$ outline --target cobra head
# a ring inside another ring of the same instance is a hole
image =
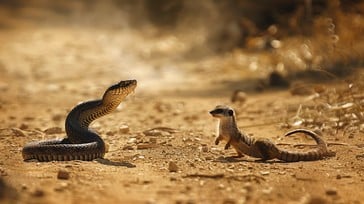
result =
[[[134,91],[137,85],[137,81],[135,80],[123,80],[125,81],[120,81],[120,82],[109,87],[105,92],[103,98],[108,100],[112,100],[119,101],[123,99],[128,95]]]

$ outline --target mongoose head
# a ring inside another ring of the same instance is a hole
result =
[[[209,112],[212,116],[218,118],[222,118],[233,117],[235,113],[234,114],[234,110],[231,107],[223,105],[219,105],[214,108],[214,109]]]

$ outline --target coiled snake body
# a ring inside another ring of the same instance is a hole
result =
[[[22,154],[24,160],[36,159],[39,161],[49,161],[56,160],[60,161],[75,160],[92,160],[96,158],[102,158],[104,155],[106,150],[104,142],[100,136],[94,132],[88,129],[89,126],[92,121],[98,118],[114,111],[124,98],[132,92],[137,87],[137,80],[126,80],[113,85],[106,90],[101,100],[87,101],[76,106],[68,115],[65,122],[65,129],[68,137],[61,139],[56,139],[33,142],[27,144],[23,147]]]

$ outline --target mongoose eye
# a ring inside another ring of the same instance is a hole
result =
[[[229,116],[233,116],[234,113],[233,110],[229,110],[228,112]]]

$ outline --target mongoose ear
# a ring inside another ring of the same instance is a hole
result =
[[[229,116],[233,116],[234,115],[234,111],[233,110],[229,110],[228,112]]]

